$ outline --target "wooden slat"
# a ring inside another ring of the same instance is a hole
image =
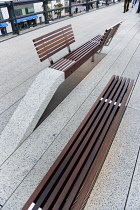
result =
[[[71,168],[69,180],[66,180],[66,184],[62,191],[61,192],[61,194],[58,190],[59,195],[57,201],[52,209],[57,209],[62,208],[61,204],[62,205],[72,185],[73,186],[76,180],[76,184],[77,182],[77,177],[85,162],[85,161],[90,153],[97,138],[100,132],[101,131],[109,113],[108,111],[108,115],[103,117],[102,119],[103,113],[100,112],[104,112],[106,111],[107,103],[105,103],[105,105],[102,109],[102,111],[97,112],[98,116],[93,124],[90,125],[90,128],[87,135],[85,136],[83,142],[80,142],[80,144],[76,150],[77,157],[76,157],[73,152],[73,157],[71,161],[72,166],[76,160],[80,160],[79,161],[73,171],[73,169],[69,163],[68,169],[70,169]],[[50,205],[49,201],[50,203],[49,198],[44,207],[44,209],[48,210],[50,206],[54,204],[54,200],[56,200],[56,199],[55,195],[53,198],[53,192],[50,197],[51,203]],[[86,166],[87,170],[84,170],[83,176],[83,180],[80,175],[80,183],[82,183],[85,177],[87,172],[89,169],[87,166],[91,167],[90,166],[91,162],[92,164],[92,160],[90,156],[88,164],[86,164]],[[77,191],[74,187],[71,194],[74,196],[76,192],[80,189],[78,187]],[[64,209],[69,209],[68,206],[72,204],[72,201],[68,202],[66,206],[64,206]],[[66,177],[66,176],[65,172],[62,177],[61,175],[61,179],[64,181]],[[56,185],[57,186],[59,191],[61,186],[60,185],[58,181]],[[97,129],[97,126],[100,121],[102,125]],[[57,193],[56,186],[55,188],[55,194]],[[89,143],[86,149],[86,146],[87,142],[89,142]],[[77,158],[81,155],[81,159]],[[67,202],[69,199],[71,197],[68,197]],[[117,99],[114,99],[114,103],[115,101]],[[96,133],[93,135],[94,131]],[[113,93],[110,94],[113,95]],[[93,155],[92,158],[94,158]],[[102,137],[101,140],[103,139]],[[92,136],[92,140],[91,138]]]
[[[69,67],[68,69],[65,69],[64,73],[65,71],[65,78],[67,78],[69,76],[77,69],[85,62],[93,55],[100,49],[100,46],[99,45],[97,46],[85,55],[82,56],[80,60],[79,58],[78,62],[77,60],[74,65]]]
[[[33,40],[35,46],[41,62],[58,52],[64,48],[68,46],[74,42],[75,42],[74,36],[71,25],[70,25],[63,27],[59,29],[44,35]]]
[[[73,136],[59,156],[44,178],[41,183],[37,188],[35,192],[24,207],[23,210],[27,210],[31,203],[35,203],[33,210],[37,210],[41,207],[44,210],[50,209],[53,210],[63,209],[62,210],[72,209],[77,210],[82,206],[87,194],[90,189],[90,186],[97,175],[97,173],[103,161],[106,151],[110,144],[111,140],[109,142],[107,136],[113,137],[114,133],[116,129],[123,112],[126,101],[132,88],[133,82],[128,79],[124,78],[120,78],[117,76],[113,76],[108,83],[87,115],[85,119],[81,124]],[[81,187],[85,189],[81,191]],[[74,201],[78,199],[78,203]],[[104,153],[99,152],[104,150]],[[116,123],[116,116],[118,120]],[[113,131],[111,129],[113,124]],[[119,112],[119,118],[117,117]],[[93,173],[91,174],[92,169]]]
[[[70,75],[78,68],[87,60],[98,51],[99,52],[101,51],[104,45],[108,45],[112,39],[118,28],[121,23],[122,22],[119,22],[106,30],[103,36],[99,35],[98,35],[72,52],[65,56],[64,55],[64,59],[61,59],[54,64],[49,67],[51,67],[57,70],[65,72],[65,78],[66,78]],[[61,50],[66,47],[67,47],[74,42],[75,42],[74,36],[71,25],[70,25],[63,27],[33,40],[34,44],[36,47],[37,52],[41,62],[45,60]]]
[[[37,52],[40,53],[40,52],[43,48],[45,50],[50,48],[56,45],[61,42],[65,42],[63,41],[68,42],[70,42],[68,41],[75,38],[70,34],[68,33],[65,37],[63,33],[60,37],[56,37],[56,38],[52,40],[51,41],[50,38],[48,42],[43,42],[43,44],[41,45],[38,46],[40,47],[36,47]]]
[[[125,105],[131,90],[134,82],[133,80],[130,82],[124,97],[120,108],[112,122],[112,123],[103,143],[99,151],[92,167],[90,171],[90,174],[82,187],[82,190],[78,196],[78,202],[75,203],[72,209],[75,210],[82,209],[84,204],[84,207],[87,199],[87,196],[89,196],[89,194],[96,180],[97,174],[98,174],[100,169],[103,164],[105,158],[110,147],[112,142],[112,138],[113,138],[119,125],[121,119],[123,115],[125,109]]]
[[[94,43],[94,41],[98,40],[96,41],[100,40],[97,38],[97,35],[96,37],[82,45],[82,46],[79,47],[68,55],[67,57],[66,55],[67,59],[71,59],[71,57],[77,53],[81,52],[81,50],[85,49],[83,48],[90,44]]]
[[[73,40],[67,44],[65,44],[58,49],[57,49],[52,52],[51,52],[47,55],[40,59],[41,62],[45,60],[45,59],[50,57],[61,50],[73,43],[76,41]]]
[[[69,209],[71,206],[86,176],[91,166],[103,140],[106,134],[115,115],[118,108],[118,106],[114,106],[114,101],[115,103],[116,99],[119,95],[122,88],[123,84],[122,84],[117,92],[117,96],[116,94],[112,102],[107,110],[103,116],[102,120],[101,120],[99,125],[98,128],[94,134],[92,138],[96,141],[98,137],[98,140],[96,144],[93,149],[90,150],[91,147],[92,147],[92,144],[89,145],[89,151],[88,151],[90,155],[88,158],[86,162],[87,162],[84,166],[81,173],[78,177],[75,185],[72,189],[66,203],[63,208],[64,209]],[[59,208],[58,204],[57,202],[55,206],[58,206],[58,210]],[[119,105],[121,98],[120,99],[117,105]],[[63,198],[60,198],[60,202],[61,200]],[[100,137],[97,136],[101,135],[100,136]],[[70,180],[69,180],[70,182],[72,181]],[[91,151],[91,155],[90,152],[90,151]],[[54,209],[56,209],[55,207]],[[65,192],[66,194],[66,191]]]
[[[65,57],[68,59],[76,60],[80,57],[85,54],[89,51],[90,51],[96,47],[94,46],[100,45],[98,43],[91,42],[87,43],[88,44],[81,46],[83,47],[80,47],[78,51],[74,52],[74,51],[67,56]]]
[[[40,58],[44,57],[45,56],[50,53],[52,53],[57,50],[59,50],[62,46],[63,48],[69,45],[69,42],[74,41],[74,39],[72,38],[70,38],[67,40],[68,42],[65,41],[65,39],[61,40],[61,43],[59,40],[58,42],[54,44],[54,43],[46,47],[43,47],[45,48],[39,51],[36,52],[38,53]]]
[[[122,22],[121,21],[116,24],[107,29],[105,33],[107,33],[107,37],[105,34],[106,37],[104,41],[104,44],[102,45],[107,45],[109,42],[110,44],[110,42],[114,36]]]
[[[68,28],[71,28],[71,24],[68,25],[63,27],[62,27],[47,34],[49,36],[55,33],[59,32]],[[36,42],[40,40],[41,39],[45,38],[46,37],[46,33],[45,35],[39,37],[35,39],[33,39],[33,42]]]
[[[73,28],[70,28],[64,31],[60,30],[60,32],[56,34],[51,35],[51,37],[49,36],[46,35],[48,34],[44,35],[46,37],[44,39],[40,39],[40,41],[34,43],[34,45],[37,49],[37,46],[43,45],[42,44],[47,42],[51,39],[54,40],[57,36],[59,38],[60,37],[64,34],[63,33],[67,34],[68,33],[72,35],[74,38],[74,35],[72,29]]]
[[[92,49],[95,49],[96,51],[96,46],[99,46],[99,43],[89,41],[89,42],[84,44],[84,45],[81,46],[77,49],[63,58],[66,60],[69,59],[73,61],[78,61],[80,60],[84,62],[85,61],[81,58],[85,57],[85,54],[89,55],[88,54],[89,51],[92,55]],[[67,71],[68,67],[69,69],[71,65],[67,66],[68,65],[61,65],[61,62],[58,61],[59,64],[57,64],[57,62],[51,66],[52,68],[62,71]],[[75,65],[75,63],[71,63],[73,62],[70,63]]]
[[[80,148],[80,144],[82,148],[84,147],[83,142],[81,145],[81,142],[83,138],[85,135],[85,134],[89,128],[90,125],[93,120],[97,115],[98,113],[95,113],[96,115],[94,115],[90,121],[90,123],[86,124],[86,128],[85,128],[85,124],[84,123],[84,128],[82,129],[87,129],[86,130],[82,132],[81,130],[80,133],[80,137],[79,135],[77,139],[76,137],[76,144],[73,145],[73,152],[71,153],[70,154],[67,150],[67,157],[65,157],[65,158],[61,164],[62,168],[59,166],[60,167],[57,171],[55,175],[56,176],[52,176],[51,174],[51,178],[53,181],[53,182],[51,187],[53,188],[54,184],[56,186],[58,184],[58,180],[57,180],[59,177],[62,170],[64,170],[64,167],[67,166],[68,162],[71,158],[73,158],[74,151],[78,152]],[[50,187],[51,186],[47,186],[39,201],[40,201],[39,203],[36,203],[38,209],[39,205],[40,207],[40,202],[44,201],[43,200],[45,196],[49,195],[49,194],[52,189]],[[117,82],[115,80],[112,85],[109,89],[106,94],[106,96],[108,96],[112,90],[112,87],[113,89],[115,83]],[[66,177],[66,174],[62,175],[65,176],[60,178],[64,181]],[[76,162],[77,158],[74,157],[74,161],[73,159],[72,163],[73,165],[75,160]],[[51,200],[53,197],[52,203],[54,199],[52,193],[51,196]],[[46,206],[51,206],[47,204],[49,203],[46,203]],[[102,104],[105,102],[101,101]],[[102,108],[101,105],[100,103],[100,108]],[[101,110],[99,108],[98,112]],[[55,194],[56,192],[56,187],[55,189]],[[78,140],[80,140],[81,139],[80,143]],[[46,190],[49,189],[50,191]],[[48,183],[51,184],[51,182]],[[47,209],[47,207],[44,208]],[[39,204],[38,206],[37,204],[38,204]],[[97,121],[96,122],[97,124]],[[94,125],[93,126],[94,128]],[[60,188],[60,185],[59,186]]]
[[[89,51],[90,53],[92,49],[93,50],[97,47],[95,46],[99,46],[99,43],[95,43],[93,42],[87,46],[81,50],[82,51],[78,53],[80,54],[75,55],[71,58],[69,58],[75,61],[78,60],[82,57],[85,56]]]
[[[71,139],[71,141],[69,141],[61,153],[58,157],[57,159],[51,167],[50,169],[43,179],[34,192],[29,199],[25,205],[22,210],[27,210],[33,201],[36,200],[37,195],[41,193],[41,191],[45,184],[49,181],[50,177],[52,177],[55,171],[56,167],[60,165],[61,161],[64,159],[65,155],[66,154],[68,153],[74,142],[76,137],[78,137],[79,133],[84,125],[88,120],[90,116],[96,108],[100,102],[101,98],[105,95],[108,89],[111,85],[115,78],[115,75],[113,75],[108,83],[102,92],[99,96],[95,103],[86,116],[84,121],[81,123]]]

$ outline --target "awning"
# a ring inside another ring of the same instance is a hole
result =
[[[1,23],[0,22],[0,27],[7,27],[9,25],[5,22]]]
[[[17,19],[17,23],[25,22],[26,21],[38,18],[38,16],[37,15],[33,15],[33,16],[24,17],[24,18]],[[14,22],[15,22],[15,21],[14,20]]]

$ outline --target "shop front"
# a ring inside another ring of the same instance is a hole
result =
[[[5,21],[4,23],[0,23],[0,27],[1,35],[3,35],[3,36],[7,34],[7,32],[6,28],[8,25]]]
[[[18,25],[19,29],[20,30],[32,27],[36,26],[36,19],[39,17],[37,15],[33,15],[31,16],[18,19],[17,20]]]

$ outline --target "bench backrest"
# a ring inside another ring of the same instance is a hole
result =
[[[68,46],[74,42],[75,42],[74,36],[71,24],[56,30],[44,35],[37,38],[33,40],[35,46],[41,62],[48,58],[49,58],[51,64],[53,63],[52,59],[50,57],[61,50],[66,47],[68,47],[70,53],[70,47]]]
[[[101,47],[100,52],[102,50],[103,46],[108,46],[109,45],[111,41],[118,29],[122,22],[121,21],[119,22],[116,24],[115,24],[109,28],[107,29],[106,30],[103,36],[103,38],[101,42]]]

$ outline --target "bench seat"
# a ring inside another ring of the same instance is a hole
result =
[[[133,85],[134,81],[129,79],[116,76],[112,76],[112,77],[100,95],[87,115],[74,134],[58,157],[52,166],[38,186],[25,205],[22,210],[79,210],[84,208],[87,199],[89,194],[93,187],[93,186],[105,159],[114,137],[125,110],[127,101]]]
[[[62,58],[50,66],[52,68],[61,71],[65,72],[65,78],[66,78],[73,73],[76,69],[82,65],[85,61],[96,53],[97,53],[100,48],[100,43],[102,40],[102,36],[100,35],[98,35],[78,48]]]

